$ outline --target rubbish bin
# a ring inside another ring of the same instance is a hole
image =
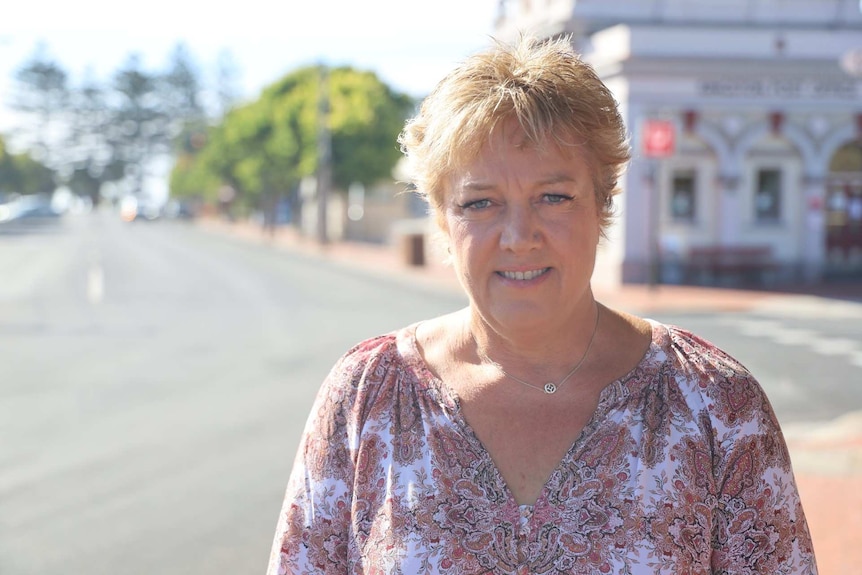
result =
[[[411,233],[402,235],[403,262],[410,266],[420,267],[425,265],[424,242],[424,234]]]
[[[416,267],[420,267],[426,265],[425,248],[425,241],[428,223],[426,219],[406,219],[395,222],[392,227],[392,233],[400,253],[401,260],[404,265]]]

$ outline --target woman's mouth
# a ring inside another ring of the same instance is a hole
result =
[[[526,271],[501,271],[496,273],[507,279],[521,281],[526,281],[534,279],[542,275],[550,270],[550,268],[543,268],[539,269]]]

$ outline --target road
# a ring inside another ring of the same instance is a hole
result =
[[[699,314],[659,313],[657,319],[682,326],[714,342],[739,360],[754,373],[770,398],[783,425],[788,428],[800,425],[830,422],[850,412],[862,412],[862,305],[838,302],[819,305],[816,309],[803,307],[794,302],[786,307],[768,307],[745,313]]]
[[[305,417],[316,390],[332,363],[356,341],[464,305],[464,298],[451,292],[343,267],[326,261],[210,233],[181,222],[122,223],[111,212],[68,217],[54,225],[0,234],[0,492],[0,574],[259,574],[264,570],[282,494]],[[751,313],[655,313],[653,317],[692,329],[735,355],[758,375],[785,426],[804,426],[862,410],[862,316],[858,305],[837,303],[830,307],[761,308]]]
[[[110,213],[71,217],[28,233],[0,234],[0,480],[0,571],[3,575],[68,574],[255,574],[264,572],[277,515],[297,441],[317,387],[337,357],[358,340],[463,305],[463,299],[397,283],[387,283],[310,258],[292,256],[203,233],[179,222],[124,223]]]

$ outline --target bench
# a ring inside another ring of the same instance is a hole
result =
[[[687,265],[688,279],[696,283],[715,284],[763,284],[769,273],[776,268],[771,246],[753,245],[723,246],[697,246],[689,249]]]

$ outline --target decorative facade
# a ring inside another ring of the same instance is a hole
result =
[[[600,283],[647,282],[730,284],[758,282],[770,285],[843,276],[862,276],[862,17],[859,0],[503,0],[495,36],[508,41],[525,32],[540,37],[567,35],[615,94],[631,134],[634,158],[623,182],[624,193],[618,198],[618,220],[602,249],[595,280]]]

